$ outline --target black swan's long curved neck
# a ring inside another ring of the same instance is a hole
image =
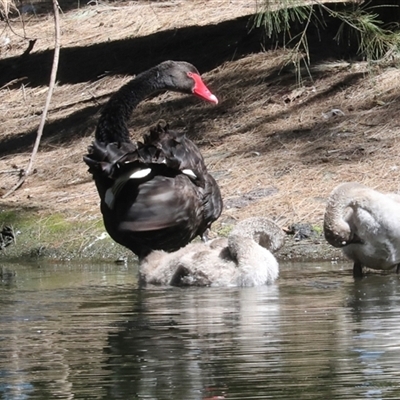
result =
[[[167,88],[167,84],[158,72],[155,67],[138,75],[132,80],[119,89],[109,100],[104,109],[98,123],[95,134],[95,139],[100,142],[106,143],[119,142],[130,142],[129,132],[127,124],[134,108],[143,100],[152,94]]]
[[[96,131],[95,136],[96,141],[107,144],[117,142],[124,143],[130,143],[129,133],[127,124],[133,110],[138,103],[152,94],[165,90],[169,90],[197,96],[211,103],[218,104],[218,99],[211,93],[202,80],[197,69],[192,64],[182,61],[176,61],[168,60],[140,74],[135,78],[120,88],[110,99],[106,105],[99,120]]]

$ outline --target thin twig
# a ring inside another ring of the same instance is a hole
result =
[[[25,26],[25,22],[18,8],[16,7],[14,2],[13,1],[9,3],[12,5],[12,6],[4,17],[4,20],[6,24],[5,27],[6,27],[16,36],[25,39],[29,39],[26,34]],[[12,8],[12,11],[16,11],[21,22],[21,26],[23,31],[23,35],[22,35],[15,31],[11,23],[10,24],[10,19],[8,15],[11,10]]]
[[[0,87],[0,91],[1,90],[8,87],[18,83],[19,82],[27,78],[25,77],[20,77],[12,80]]]
[[[0,171],[0,174],[16,174],[20,175],[20,176],[24,174],[24,170],[22,169],[14,169],[10,170],[6,170]]]
[[[27,167],[23,175],[19,180],[15,186],[2,196],[3,199],[7,197],[21,187],[31,173],[33,165],[40,143],[51,100],[55,85],[58,66],[59,61],[60,45],[60,34],[59,11],[59,6],[57,0],[53,0],[54,19],[55,25],[55,47],[52,67],[48,91],[45,104],[40,123],[38,128],[37,135],[33,150]]]

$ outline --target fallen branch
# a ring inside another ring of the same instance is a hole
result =
[[[21,187],[31,173],[33,165],[40,143],[51,100],[55,85],[58,66],[59,61],[60,45],[60,34],[59,11],[59,5],[57,0],[53,0],[53,4],[55,27],[55,47],[52,67],[48,91],[45,104],[42,115],[40,123],[38,128],[37,135],[33,150],[27,167],[24,172],[15,186],[2,196],[3,199],[7,197]]]

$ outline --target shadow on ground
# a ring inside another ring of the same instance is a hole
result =
[[[183,60],[193,63],[202,72],[213,69],[225,61],[236,59],[250,53],[261,51],[261,32],[257,30],[249,31],[248,25],[249,17],[243,17],[230,21],[226,21],[216,25],[202,26],[193,26],[159,32],[148,36],[95,44],[91,46],[63,48],[60,53],[60,61],[57,79],[59,84],[74,83],[93,81],[107,74],[135,74],[151,67],[167,59]],[[23,78],[19,83],[29,83],[30,86],[47,85],[49,79],[53,55],[53,51],[49,50],[44,52],[30,54],[25,57],[13,57],[0,61],[0,87],[13,80]]]
[[[167,59],[183,60],[193,63],[202,73],[214,69],[225,62],[239,59],[249,54],[256,53],[276,46],[279,41],[266,43],[263,39],[261,29],[250,29],[251,17],[247,16],[213,25],[203,26],[194,26],[159,32],[149,36],[96,44],[85,47],[75,47],[61,49],[59,69],[57,77],[58,85],[94,81],[107,74],[135,74],[147,69]],[[33,87],[48,84],[52,62],[53,50],[0,60],[0,87],[7,85],[12,90],[12,81],[17,80],[18,87],[23,83]],[[92,133],[95,126],[100,105],[92,103],[84,106],[84,108],[64,118],[46,124],[42,142],[45,151],[46,140],[62,144]],[[322,36],[317,30],[309,29],[309,42],[312,62],[317,63],[327,58],[340,58],[350,49],[339,47],[330,34]],[[16,152],[29,151],[36,135],[36,131],[26,131],[0,141],[0,156],[9,155]],[[240,80],[247,86],[252,84],[251,79],[240,79],[247,71],[237,70],[228,79],[240,86]],[[265,71],[264,85],[272,85],[279,74],[279,70]],[[192,99],[173,101],[174,107],[187,106]],[[285,78],[280,75],[279,84],[283,85],[288,80],[294,80],[294,75]],[[222,105],[211,112],[215,113],[225,112]],[[294,33],[302,27],[293,27]],[[68,135],[62,135],[67,129]],[[202,134],[200,126],[198,134]]]

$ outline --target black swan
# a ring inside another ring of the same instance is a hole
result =
[[[103,111],[96,129],[95,139],[84,159],[94,179],[101,201],[101,209],[106,230],[115,241],[128,248],[141,258],[153,250],[174,251],[184,246],[197,236],[203,236],[212,223],[220,216],[222,209],[222,201],[219,187],[214,179],[208,172],[201,154],[196,145],[184,135],[170,130],[166,123],[162,122],[143,137],[143,142],[133,143],[130,139],[127,123],[134,108],[139,102],[154,93],[164,90],[169,90],[195,95],[216,105],[218,101],[201,80],[198,70],[187,62],[166,61],[140,74],[121,88],[110,98]]]
[[[353,277],[361,277],[363,266],[374,269],[383,270],[391,269],[400,263],[400,196],[393,193],[384,194],[358,183],[350,182],[338,185],[332,192],[328,200],[324,218],[324,232],[326,240],[334,247],[342,248],[344,254],[354,262],[353,271]]]
[[[206,243],[192,243],[170,254],[163,251],[153,251],[140,262],[140,276],[143,283],[179,286],[256,286],[274,283],[279,274],[279,265],[272,252],[278,250],[284,243],[284,233],[280,227],[268,218],[252,217],[238,223],[227,238],[218,238]]]

